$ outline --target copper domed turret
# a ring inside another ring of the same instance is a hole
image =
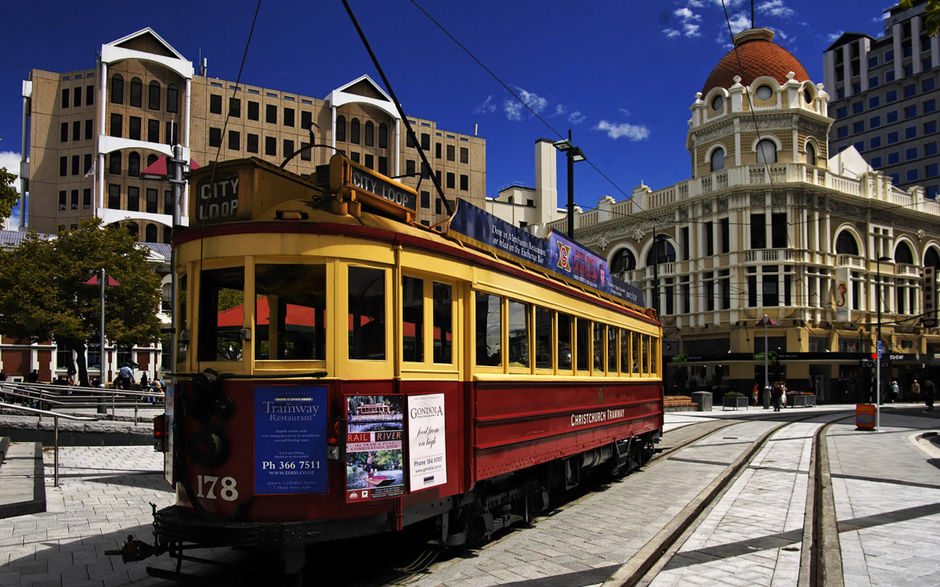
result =
[[[799,82],[808,81],[810,77],[800,62],[790,53],[772,41],[774,31],[763,28],[744,30],[734,36],[735,49],[731,50],[720,60],[707,79],[702,90],[703,96],[715,87],[730,88],[734,83],[734,76],[741,76],[741,84],[748,86],[758,77],[771,76],[781,84],[787,82],[787,74],[791,71],[795,73],[794,79]]]

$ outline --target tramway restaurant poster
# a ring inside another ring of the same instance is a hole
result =
[[[403,404],[401,396],[348,396],[347,402],[346,475],[346,502],[353,502],[398,496],[404,494],[404,479],[402,466],[403,452]]]
[[[293,387],[260,386],[255,388],[254,441],[255,452],[254,479],[255,494],[288,494],[321,493],[327,491],[327,455],[326,434],[327,388],[323,386]]]
[[[447,482],[446,470],[444,394],[432,394],[428,395],[412,396],[408,398],[409,468],[410,492],[443,484]]]

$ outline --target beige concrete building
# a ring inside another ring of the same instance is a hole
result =
[[[940,331],[924,319],[936,316],[925,304],[924,285],[936,292],[936,282],[923,280],[924,268],[940,269],[940,203],[926,197],[923,187],[897,188],[890,177],[870,167],[852,147],[830,159],[827,137],[830,126],[829,95],[809,78],[799,61],[772,41],[772,31],[757,28],[735,35],[735,48],[716,65],[692,103],[686,146],[692,162],[692,177],[660,190],[641,185],[623,202],[601,197],[596,209],[576,215],[575,238],[607,259],[613,274],[642,288],[663,319],[667,391],[685,392],[703,388],[750,393],[754,385],[786,377],[791,390],[812,391],[822,401],[866,401],[874,389],[872,353],[881,334],[885,383],[893,376],[907,390],[915,378],[940,376]],[[566,232],[566,219],[531,228],[542,235],[550,229]],[[764,317],[771,319],[765,341]]]
[[[404,176],[401,181],[419,191],[418,221],[432,226],[444,218],[430,175],[420,179],[422,168],[416,146],[407,137],[406,128],[388,94],[367,76],[362,76],[320,98],[213,78],[198,70],[149,27],[102,46],[97,66],[64,74],[34,69],[23,84],[23,119],[21,193],[29,194],[28,227],[41,232],[53,232],[95,215],[107,223],[125,223],[145,242],[169,242],[173,208],[170,183],[142,177],[145,169],[173,151],[171,145],[181,143],[185,157],[200,165],[253,155],[278,165],[313,139],[313,147],[299,152],[285,167],[296,173],[312,173],[338,150],[373,170],[392,176]],[[485,139],[443,129],[434,121],[408,116],[411,125],[449,201],[460,197],[484,208],[485,182]],[[182,211],[188,210],[188,190],[183,194]]]

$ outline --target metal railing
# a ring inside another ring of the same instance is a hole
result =
[[[93,408],[101,415],[116,419],[116,409],[121,408],[134,408],[133,422],[138,423],[140,408],[163,408],[165,398],[163,392],[126,390],[106,388],[4,381],[0,383],[0,399],[11,405],[16,403],[39,410],[74,411]]]

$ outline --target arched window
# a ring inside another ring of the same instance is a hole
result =
[[[129,105],[133,107],[141,107],[142,103],[142,82],[139,78],[135,77],[131,79]]]
[[[807,143],[806,148],[806,161],[808,165],[815,166],[817,165],[817,156],[815,146],[811,143]]]
[[[346,120],[344,116],[341,115],[336,117],[336,135],[335,139],[338,141],[346,141]]]
[[[360,122],[357,118],[353,118],[350,123],[350,142],[354,144],[360,144]]]
[[[154,154],[150,154],[147,158],[147,168],[158,160],[158,156]]]
[[[613,274],[618,274],[625,271],[630,271],[636,269],[636,260],[633,254],[629,249],[624,248],[617,251],[611,260],[610,269]]]
[[[378,147],[384,149],[388,147],[388,127],[386,123],[379,123],[379,142]]]
[[[768,139],[764,139],[758,142],[756,149],[757,155],[757,164],[772,163],[777,163],[777,151],[775,143]]]
[[[656,260],[657,255],[655,254],[658,250],[658,261],[661,265],[663,263],[674,262],[676,259],[676,252],[672,245],[669,241],[660,241],[657,246],[659,247],[653,246],[647,254],[645,266],[650,266],[654,265]]]
[[[725,153],[724,149],[719,147],[712,152],[710,162],[711,160],[711,171],[713,172],[724,169],[724,163]]]
[[[844,230],[839,233],[836,242],[836,253],[839,254],[858,255],[859,251],[858,244],[854,236],[848,230]]]
[[[179,91],[178,87],[174,84],[169,84],[167,88],[167,103],[166,108],[167,112],[174,113],[178,112]]]
[[[912,265],[914,264],[913,253],[908,243],[903,241],[897,244],[894,256],[894,262],[899,263]]]
[[[366,121],[365,126],[365,146],[374,146],[374,123],[371,121]]]
[[[115,73],[111,79],[111,87],[110,102],[116,104],[124,104],[124,81],[122,75]]]
[[[940,269],[940,253],[938,253],[938,249],[935,247],[929,247],[924,255],[924,266],[929,266]]]
[[[135,152],[131,152],[128,157],[128,176],[139,177],[140,173],[140,157],[139,153]]]
[[[120,151],[114,151],[109,154],[109,160],[108,173],[117,175],[121,174],[122,170],[122,156]]]
[[[158,231],[156,225],[152,223],[148,223],[145,230],[145,242],[157,242],[157,237]]]
[[[155,81],[150,81],[149,88],[148,107],[152,110],[160,110],[161,94],[161,88],[159,82]]]
[[[139,233],[139,227],[137,223],[133,222],[129,222],[125,225],[127,229],[129,234],[136,237]]]

